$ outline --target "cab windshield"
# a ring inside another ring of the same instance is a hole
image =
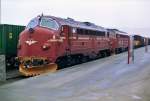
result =
[[[43,18],[41,18],[37,17],[37,18],[32,19],[26,27],[27,28],[33,28],[39,25],[39,26],[48,28],[56,30],[58,30],[59,26],[57,22],[54,20],[50,18],[41,17]]]
[[[40,25],[42,27],[46,27],[51,29],[58,30],[59,26],[57,22],[55,20],[48,18],[41,18]]]
[[[39,19],[37,18],[35,18],[31,20],[27,26],[27,28],[33,28],[37,26],[39,21]]]

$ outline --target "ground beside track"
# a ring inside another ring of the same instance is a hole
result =
[[[19,73],[18,69],[10,69],[12,70],[7,70],[6,75],[6,81],[0,82],[0,86],[11,83],[24,79],[25,79],[27,78],[23,76]]]
[[[0,98],[3,98],[3,101],[150,101],[150,52],[146,53],[144,52],[144,48],[140,48],[142,49],[137,49],[135,52],[135,60],[134,64],[127,65],[127,53],[125,53],[90,62],[74,66],[70,68],[66,68],[55,73],[47,74],[36,77],[30,78],[23,80],[18,81],[10,84],[4,85],[0,87]]]

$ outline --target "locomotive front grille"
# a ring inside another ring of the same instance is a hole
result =
[[[40,58],[36,57],[18,57],[18,62],[19,60],[20,64],[23,64],[26,68],[33,67],[41,66],[46,65],[50,63],[50,61],[46,58],[38,57]]]

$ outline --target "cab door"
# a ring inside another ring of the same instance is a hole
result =
[[[62,50],[63,47],[65,54],[66,55],[70,54],[70,43],[71,45],[70,41],[69,36],[70,38],[70,27],[67,25],[63,25],[61,28],[60,38],[63,40],[62,46],[60,50]]]

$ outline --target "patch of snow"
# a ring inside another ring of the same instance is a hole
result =
[[[141,100],[142,98],[136,95],[132,95],[133,100],[134,99]]]

